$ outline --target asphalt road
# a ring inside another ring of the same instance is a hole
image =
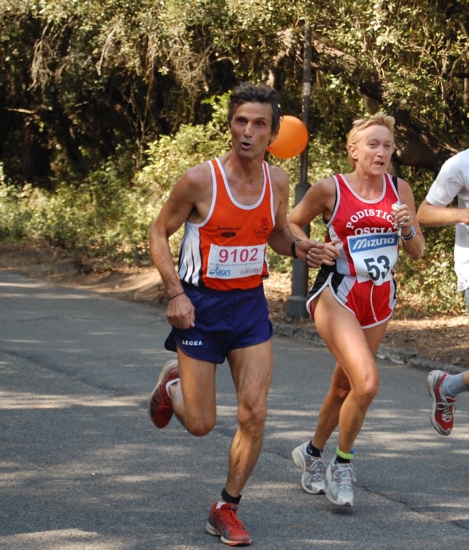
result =
[[[165,430],[156,430],[147,417],[146,401],[163,364],[174,355],[162,350],[168,329],[162,309],[117,300],[85,291],[63,287],[0,270],[0,547],[10,550],[121,550],[225,548],[218,539],[203,532],[209,508],[218,497],[225,481],[228,448],[236,427],[236,403],[228,368],[224,364],[217,369],[218,421],[215,430],[203,439],[190,436],[174,418]],[[430,399],[426,392],[424,371],[378,360],[382,384],[356,444],[355,470],[357,477],[354,508],[345,509],[332,505],[325,497],[305,494],[299,484],[300,475],[291,459],[291,450],[311,436],[319,406],[329,384],[333,361],[327,350],[304,341],[275,336],[275,371],[269,399],[269,413],[262,455],[245,490],[239,513],[253,539],[253,549],[440,549],[469,548],[468,438],[469,406],[467,394],[459,398],[455,429],[450,437],[439,437],[429,423]],[[336,436],[325,450],[327,460],[334,454]]]

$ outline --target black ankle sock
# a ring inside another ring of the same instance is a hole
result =
[[[350,459],[346,459],[341,457],[337,455],[336,460],[337,463],[350,463],[351,461]]]
[[[242,495],[237,496],[239,497],[234,497],[227,493],[227,492],[224,487],[224,489],[222,491],[221,495],[223,499],[226,503],[234,504],[238,505],[241,499]]]
[[[322,457],[322,454],[323,450],[317,449],[310,441],[306,450],[308,452],[307,453],[315,457],[320,458]]]

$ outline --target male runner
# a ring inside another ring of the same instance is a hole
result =
[[[457,276],[457,290],[464,293],[465,303],[469,311],[469,148],[455,155],[445,162],[418,210],[417,215],[419,222],[422,226],[432,226],[439,227],[449,225],[455,225],[455,246],[454,251],[455,269]],[[455,402],[459,393],[469,392],[469,371],[451,376],[440,370],[434,370],[427,376],[427,389],[433,401],[430,416],[432,425],[439,434],[447,436],[451,433],[454,421]],[[448,206],[457,196],[458,206]]]
[[[455,246],[454,251],[455,269],[458,281],[457,290],[464,293],[466,305],[469,311],[469,149],[466,149],[447,160],[443,165],[437,177],[430,188],[426,197],[419,207],[417,214],[418,220],[421,226],[429,226],[440,227],[450,225],[455,225]],[[457,197],[458,206],[448,206]]]
[[[230,545],[250,545],[251,538],[236,514],[242,491],[260,453],[267,410],[266,399],[272,376],[272,330],[261,280],[268,275],[266,248],[267,242],[277,253],[297,257],[312,267],[333,263],[334,249],[316,241],[294,239],[289,229],[286,217],[290,180],[282,169],[268,166],[264,159],[267,148],[278,132],[281,117],[277,92],[268,86],[243,83],[233,91],[229,102],[228,125],[232,141],[232,149],[220,158],[189,169],[176,184],[150,230],[151,253],[168,295],[167,319],[173,327],[164,347],[177,352],[177,360],[170,361],[164,366],[149,402],[149,414],[156,427],[165,428],[174,413],[190,434],[204,436],[214,428],[216,420],[215,366],[228,360],[238,399],[238,428],[231,447],[227,480],[219,499],[211,508],[206,526],[207,533],[220,536],[223,543]],[[180,251],[178,274],[174,269],[168,239],[184,223],[185,232]]]

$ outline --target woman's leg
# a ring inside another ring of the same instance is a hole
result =
[[[318,425],[312,440],[314,446],[322,450],[332,433],[339,424],[339,448],[344,453],[349,453],[362,426],[368,408],[378,391],[379,377],[374,357],[385,332],[387,323],[363,330],[354,314],[338,303],[329,289],[325,289],[318,298],[314,312],[314,318],[318,331],[337,361],[329,391],[321,407]]]

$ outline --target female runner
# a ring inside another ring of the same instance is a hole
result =
[[[352,463],[354,442],[362,426],[368,408],[378,391],[379,375],[374,359],[395,305],[395,286],[393,275],[398,257],[399,243],[412,259],[419,259],[423,255],[424,241],[416,216],[414,197],[409,184],[400,178],[393,178],[387,172],[394,146],[394,118],[381,113],[355,122],[347,138],[347,148],[350,162],[354,168],[352,172],[323,179],[310,188],[302,200],[292,211],[289,217],[291,231],[299,239],[307,239],[302,229],[320,214],[327,228],[326,242],[337,250],[335,266],[322,266],[308,295],[307,308],[316,325],[318,332],[337,361],[329,390],[320,409],[318,424],[312,439],[293,450],[292,456],[295,463],[302,471],[302,486],[305,491],[315,494],[325,493],[330,501],[338,505],[353,506],[354,498],[352,483],[355,479]],[[334,459],[326,466],[322,459],[322,453],[327,441],[337,426],[339,426],[339,442]]]

